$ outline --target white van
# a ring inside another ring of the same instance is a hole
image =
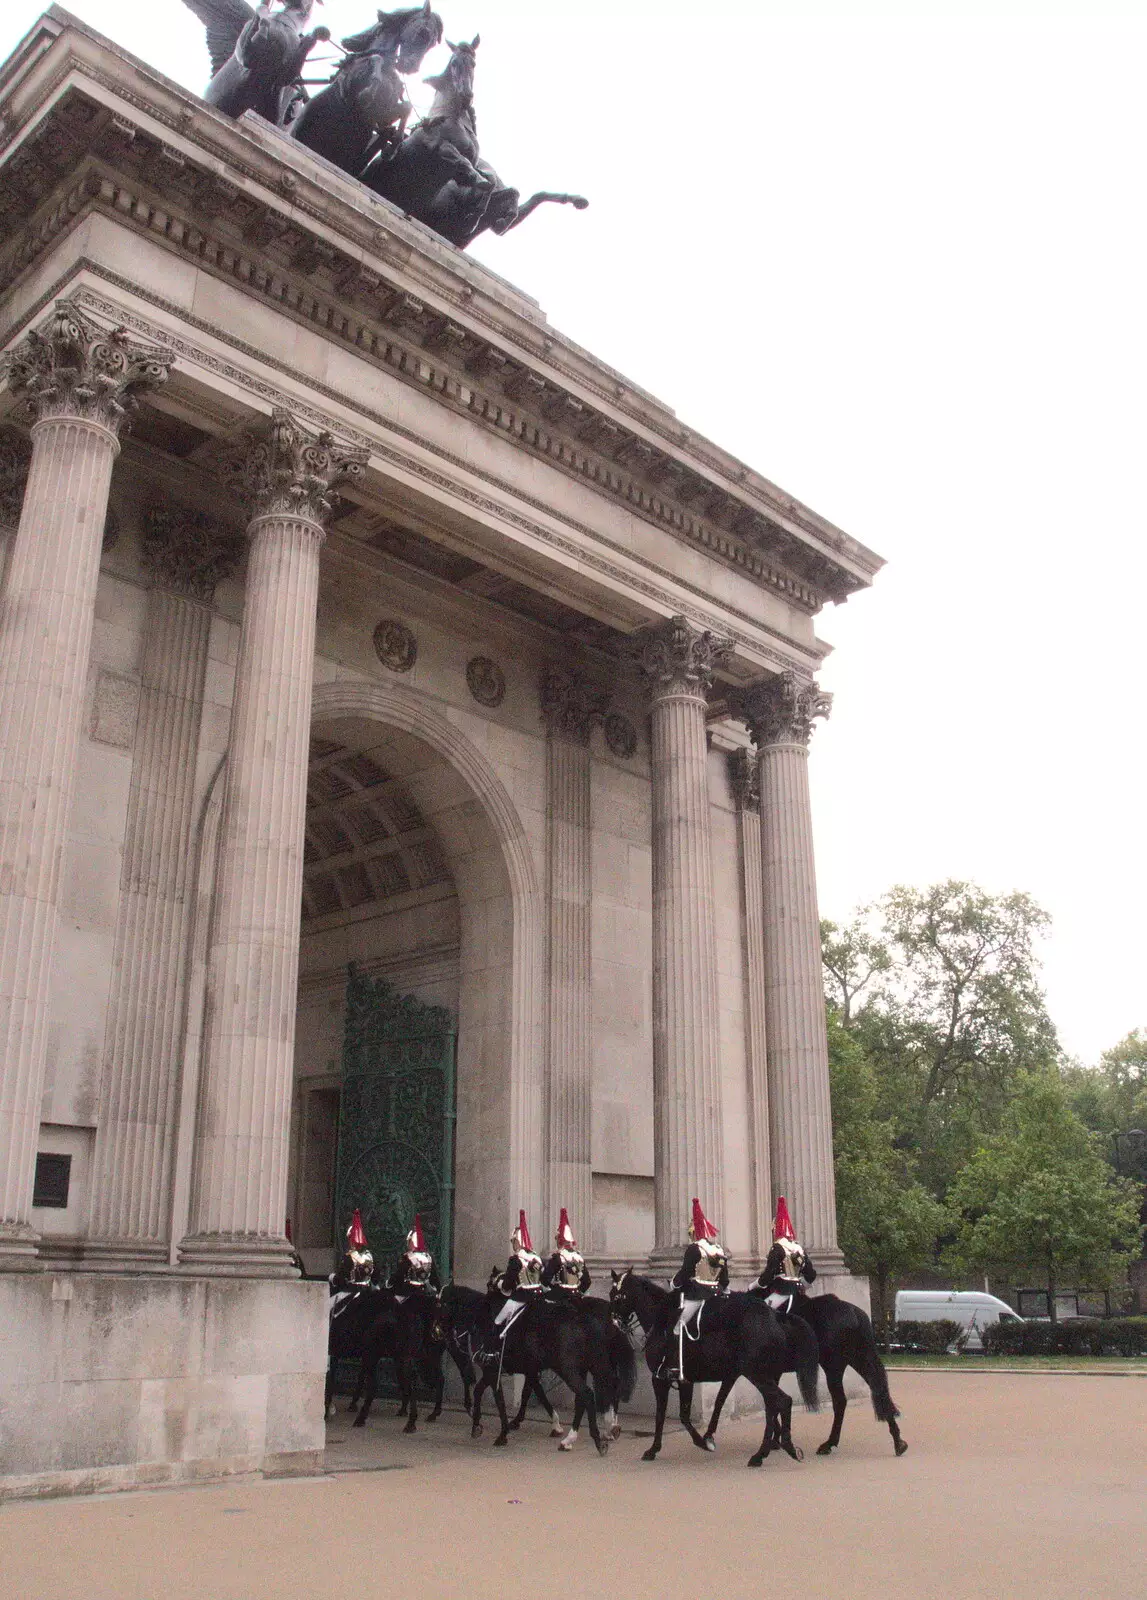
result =
[[[951,1320],[967,1330],[968,1335],[965,1347],[969,1350],[983,1350],[980,1330],[999,1321],[1024,1321],[1004,1301],[988,1293],[976,1291],[906,1290],[896,1292],[895,1320],[899,1322]]]

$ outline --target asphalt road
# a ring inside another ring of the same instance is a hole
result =
[[[322,1479],[247,1483],[0,1507],[0,1592],[6,1600],[283,1600],[326,1595],[408,1597],[614,1596],[634,1600],[683,1594],[703,1600],[793,1594],[804,1600],[988,1599],[1141,1600],[1147,1595],[1147,1379],[942,1373],[892,1375],[909,1452],[899,1460],[868,1406],[850,1405],[841,1452],[827,1460],[812,1453],[827,1431],[826,1417],[795,1413],[793,1433],[809,1454],[802,1464],[772,1456],[758,1472],[744,1465],[762,1430],[748,1419],[721,1429],[719,1454],[706,1457],[676,1432],[654,1465],[638,1459],[647,1442],[628,1433],[600,1460],[584,1434],[573,1455],[559,1455],[539,1422],[501,1451],[470,1440],[463,1418],[451,1413],[415,1438],[404,1438],[386,1407],[362,1433],[335,1424],[329,1461],[340,1470]]]

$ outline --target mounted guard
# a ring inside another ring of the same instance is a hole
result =
[[[583,1256],[579,1251],[569,1220],[567,1208],[562,1206],[555,1241],[555,1249],[542,1271],[542,1281],[546,1289],[552,1291],[556,1300],[563,1302],[578,1299],[587,1293],[592,1281]]]
[[[394,1292],[401,1306],[410,1295],[437,1296],[441,1288],[441,1280],[432,1255],[427,1248],[419,1215],[415,1214],[413,1226],[407,1236],[405,1248],[389,1278],[387,1287]]]
[[[797,1239],[785,1198],[778,1197],[774,1226],[774,1242],[753,1292],[763,1294],[767,1304],[779,1317],[788,1317],[798,1296],[804,1295],[806,1285],[815,1281],[817,1274],[804,1249]]]
[[[184,0],[189,8],[204,25],[213,76],[204,93],[204,99],[223,113],[237,119],[250,109],[276,125],[283,125],[302,92],[298,85],[305,63],[316,43],[329,41],[331,32],[325,25],[304,33],[317,0],[282,0],[282,9],[274,11],[275,0],[262,0],[256,11],[246,0]]]
[[[698,1198],[694,1197],[689,1232],[690,1242],[685,1251],[682,1265],[673,1280],[673,1287],[679,1291],[677,1319],[667,1353],[666,1376],[672,1381],[680,1380],[683,1370],[683,1346],[688,1330],[692,1328],[691,1337],[698,1338],[700,1313],[706,1301],[729,1289],[729,1257],[719,1241],[718,1229],[705,1217]]]
[[[542,1260],[533,1249],[525,1212],[520,1210],[518,1225],[511,1238],[512,1251],[505,1272],[495,1280],[495,1288],[505,1298],[494,1317],[494,1326],[503,1342],[508,1329],[529,1304],[537,1301],[544,1292]]]

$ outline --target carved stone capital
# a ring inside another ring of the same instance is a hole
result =
[[[248,435],[239,450],[224,461],[224,472],[228,482],[246,503],[252,517],[291,516],[323,526],[334,505],[334,485],[362,476],[370,452],[339,443],[329,432],[313,433],[286,411],[275,409],[268,427]]]
[[[800,678],[793,672],[787,671],[777,677],[763,680],[730,696],[730,706],[746,724],[757,748],[780,744],[809,744],[815,720],[829,717],[833,696],[821,690],[814,680]]]
[[[744,748],[728,753],[728,766],[730,783],[738,811],[760,812],[760,770],[759,761],[755,752]]]
[[[168,351],[134,343],[123,328],[109,332],[90,321],[71,300],[58,301],[44,327],[30,332],[13,353],[8,364],[8,382],[13,394],[22,398],[38,420],[53,417],[81,419],[94,422],[118,433],[126,418],[137,408],[139,393],[166,383],[174,357]]]
[[[654,700],[681,694],[703,697],[712,681],[714,668],[726,660],[734,647],[731,640],[693,627],[684,617],[676,616],[642,633],[635,642],[635,654]]]
[[[31,454],[31,445],[24,435],[5,429],[0,435],[0,527],[16,527],[20,519]]]
[[[194,510],[155,504],[145,512],[142,523],[142,565],[157,587],[168,589],[203,603],[210,603],[218,584],[234,571],[242,551],[242,539],[231,530],[205,515]]]
[[[577,673],[563,668],[552,667],[544,670],[541,676],[539,692],[542,716],[550,736],[588,747],[593,726],[602,721],[609,701],[609,693],[600,691]]]

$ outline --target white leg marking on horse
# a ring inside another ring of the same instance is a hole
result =
[[[559,1445],[559,1449],[563,1451],[571,1451],[578,1439],[578,1430],[571,1428]]]

